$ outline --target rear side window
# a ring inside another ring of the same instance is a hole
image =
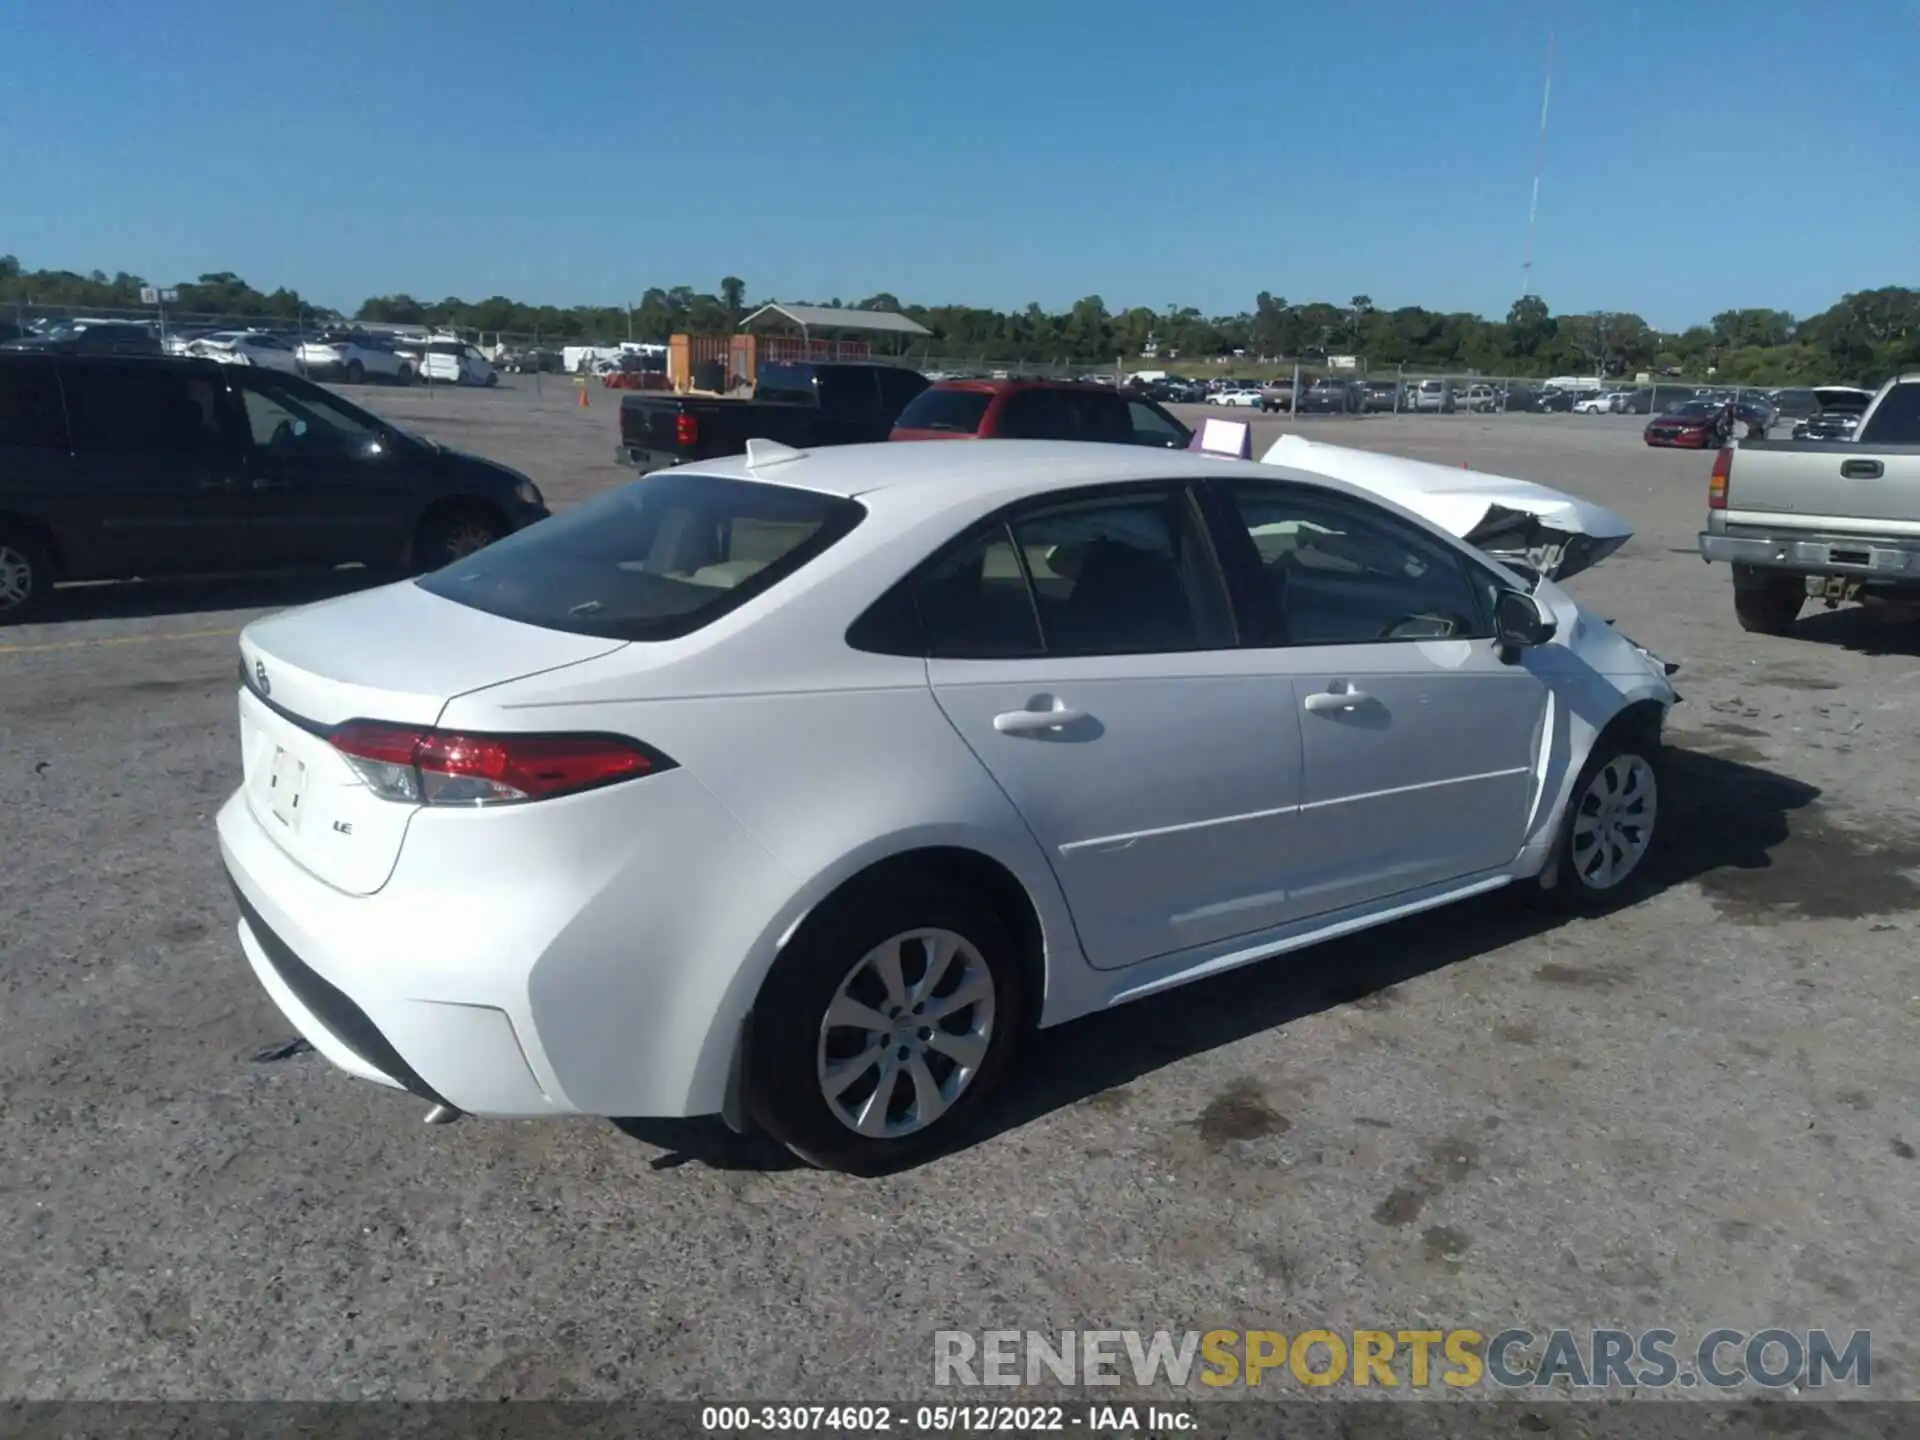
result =
[[[991,393],[974,390],[933,388],[926,390],[905,406],[895,423],[900,428],[966,435],[976,434],[991,402]]]
[[[632,641],[668,640],[693,633],[794,573],[853,530],[866,512],[851,500],[779,486],[681,473],[653,476],[613,490],[518,533],[416,582],[431,593],[505,618],[554,630]]]
[[[60,374],[76,453],[121,454],[200,458],[216,455],[228,446],[222,428],[220,392],[211,378],[176,365],[157,363],[80,363],[63,366]]]
[[[64,450],[68,445],[59,387],[52,365],[30,364],[0,364],[0,447],[55,449]]]

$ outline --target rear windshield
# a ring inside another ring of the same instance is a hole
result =
[[[795,572],[850,532],[866,512],[851,500],[781,486],[681,473],[645,477],[549,518],[415,582],[430,593],[509,619],[554,630],[633,641],[668,640],[694,632]]]
[[[978,431],[993,396],[978,390],[931,388],[922,392],[904,408],[895,423],[898,428],[944,432],[971,436]]]

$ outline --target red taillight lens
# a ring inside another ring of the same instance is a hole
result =
[[[1710,475],[1708,499],[1708,509],[1713,510],[1726,510],[1731,469],[1733,461],[1733,451],[1730,447],[1720,449]]]
[[[682,447],[692,447],[698,443],[700,430],[698,418],[692,414],[680,413],[675,416],[675,444]]]
[[[617,736],[586,734],[519,734],[479,735],[353,720],[335,730],[329,739],[371,790],[382,798],[402,803],[451,806],[478,806],[520,803],[577,793],[672,768],[672,761],[638,742]]]

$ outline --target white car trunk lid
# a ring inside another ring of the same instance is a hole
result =
[[[1631,525],[1606,508],[1531,481],[1329,444],[1286,434],[1263,455],[1261,463],[1292,468],[1354,484],[1419,515],[1503,562],[1559,581],[1600,562],[1632,537]]]
[[[453,697],[488,686],[578,663],[618,650],[623,642],[530,627],[435,597],[409,581],[278,614],[248,626],[241,636],[240,720],[245,788],[253,815],[291,858],[322,881],[350,894],[372,894],[387,882],[416,807],[375,795],[326,737],[344,721],[362,719],[431,727]]]

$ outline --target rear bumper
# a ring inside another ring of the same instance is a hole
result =
[[[1906,544],[1840,536],[1797,538],[1770,536],[1741,536],[1703,532],[1697,536],[1698,549],[1704,560],[1800,574],[1850,576],[1920,584],[1920,542]]]
[[[288,1020],[331,1063],[353,1075],[485,1118],[541,1118],[571,1115],[681,1117],[720,1112],[732,1048],[755,987],[740,980],[750,953],[762,967],[771,961],[773,901],[790,899],[790,878],[768,872],[765,854],[690,773],[674,769],[635,783],[493,814],[415,811],[391,879],[371,894],[348,894],[323,882],[292,859],[256,817],[242,790],[223,806],[217,820],[220,854],[240,908],[239,941],[255,976]]]
[[[643,474],[658,470],[673,468],[682,463],[681,457],[673,452],[662,452],[623,444],[616,449],[616,457],[618,462]]]

